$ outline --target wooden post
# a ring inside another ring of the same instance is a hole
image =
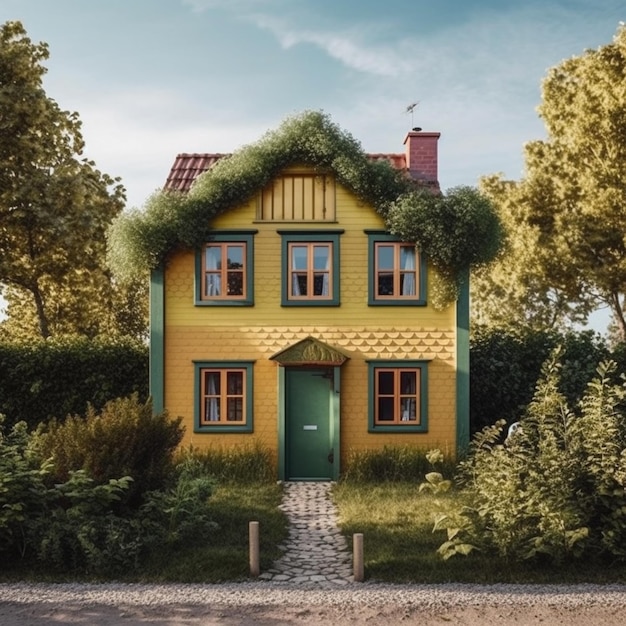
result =
[[[249,552],[250,574],[253,577],[258,577],[260,573],[260,560],[259,537],[259,522],[255,521],[251,521],[249,524]]]
[[[364,582],[364,563],[363,540],[363,533],[357,533],[353,535],[353,576],[355,582]]]

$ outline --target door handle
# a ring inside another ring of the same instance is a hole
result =
[[[332,464],[333,462],[334,464],[334,452],[335,451],[331,450],[327,458],[328,458],[328,462]]]

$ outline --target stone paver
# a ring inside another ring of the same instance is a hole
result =
[[[338,529],[336,509],[330,498],[331,483],[325,482],[286,482],[284,486],[284,493],[281,507],[287,515],[290,525],[289,535],[283,547],[285,551],[269,571],[261,573],[259,579],[296,584],[314,584],[324,586],[341,586],[353,581],[352,557],[345,539]]]

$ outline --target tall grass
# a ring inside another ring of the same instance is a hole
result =
[[[241,483],[268,482],[275,481],[277,476],[274,456],[271,450],[257,442],[238,447],[215,446],[208,449],[200,449],[190,446],[180,451],[177,458],[179,462],[188,457],[196,459],[202,466],[207,474],[215,478],[218,483]]]
[[[426,457],[427,453],[424,449],[406,445],[407,446],[384,446],[383,448],[366,450],[356,450],[350,452],[342,475],[342,481],[352,483],[410,482],[422,482],[426,473],[434,470],[432,466]],[[447,476],[452,476],[455,468],[454,461],[449,457],[444,457],[443,461],[438,464],[437,470]]]

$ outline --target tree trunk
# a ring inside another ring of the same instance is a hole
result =
[[[620,301],[619,294],[613,293],[611,296],[611,308],[614,314],[616,322],[618,326],[619,334],[622,341],[626,341],[626,320],[624,314],[624,309],[622,304]]]
[[[35,282],[31,289],[34,297],[40,334],[45,340],[50,336],[50,332],[49,325],[46,314],[42,295],[37,282]]]

